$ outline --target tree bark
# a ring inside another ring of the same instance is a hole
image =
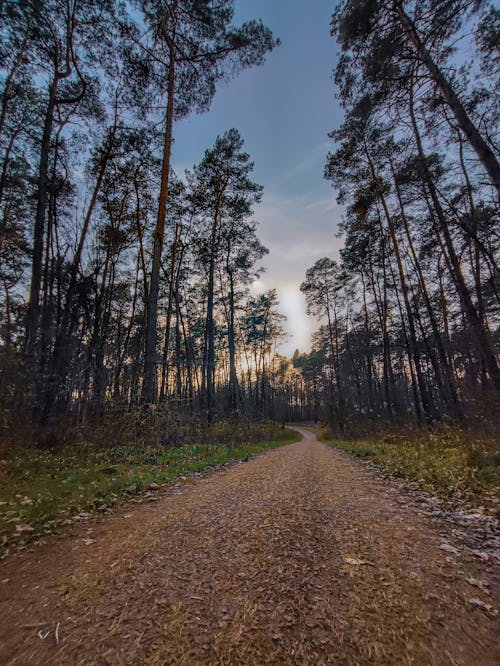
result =
[[[215,268],[217,237],[220,211],[218,205],[215,208],[211,234],[210,256],[207,292],[206,336],[206,379],[205,377],[207,419],[209,423],[213,420],[215,404],[215,334],[214,311]]]

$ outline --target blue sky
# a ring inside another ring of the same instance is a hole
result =
[[[264,262],[266,270],[255,289],[277,288],[282,312],[289,318],[286,327],[289,337],[280,347],[281,353],[292,354],[296,347],[305,350],[309,348],[311,332],[317,325],[306,317],[305,306],[299,287],[307,268],[322,256],[337,257],[340,241],[335,235],[341,212],[335,202],[335,193],[330,184],[323,179],[323,170],[327,153],[332,144],[326,134],[341,123],[341,112],[335,97],[332,73],[336,59],[337,45],[329,33],[329,23],[334,4],[333,0],[235,0],[235,23],[259,17],[283,43],[268,56],[265,65],[243,72],[229,84],[218,89],[209,113],[187,118],[176,125],[173,155],[174,168],[181,172],[200,160],[205,149],[212,145],[217,135],[234,126],[239,130],[245,142],[245,148],[255,163],[254,179],[264,186],[263,201],[255,210],[255,219],[259,221],[259,236],[270,251]]]

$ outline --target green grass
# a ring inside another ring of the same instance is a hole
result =
[[[493,506],[500,482],[500,472],[498,447],[493,439],[478,437],[454,428],[441,428],[412,437],[390,436],[381,441],[338,441],[332,439],[332,434],[327,431],[320,432],[320,439],[336,446],[358,457],[369,460],[391,476],[412,482],[418,482],[421,489],[432,492],[445,499],[465,499],[475,503],[479,502]]]
[[[274,438],[260,442],[258,429],[251,434],[257,441],[230,443],[195,444],[176,448],[120,446],[105,449],[87,444],[68,447],[56,452],[20,447],[6,447],[0,451],[0,548],[4,549],[14,543],[23,544],[42,534],[59,531],[75,515],[81,512],[103,511],[122,504],[132,497],[146,490],[150,483],[165,484],[185,475],[220,465],[228,461],[248,458],[266,449],[274,448],[301,439],[298,433],[267,425],[263,431]]]

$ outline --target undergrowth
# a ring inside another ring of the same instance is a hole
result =
[[[24,544],[43,533],[55,532],[70,521],[71,517],[82,512],[104,511],[119,505],[148,488],[151,483],[163,484],[189,473],[199,472],[232,460],[245,459],[266,449],[274,448],[301,438],[298,434],[272,423],[261,423],[233,432],[233,441],[216,442],[214,433],[222,429],[227,440],[227,428],[215,425],[210,435],[211,443],[196,443],[180,447],[119,445],[104,448],[88,442],[64,447],[56,451],[13,446],[0,448],[0,546],[3,550],[12,543]]]
[[[319,436],[321,440],[335,445],[360,458],[368,459],[391,476],[412,482],[418,482],[419,487],[423,490],[432,492],[445,499],[462,499],[494,506],[500,480],[500,452],[495,439],[482,436],[477,436],[454,427],[440,427],[417,435],[407,436],[387,436],[380,440],[366,441],[337,441],[330,430],[321,430]]]

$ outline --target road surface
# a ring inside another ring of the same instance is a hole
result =
[[[495,572],[438,531],[436,526],[405,503],[397,491],[381,484],[367,469],[344,453],[317,441],[306,429],[302,441],[273,450],[198,479],[190,479],[151,498],[110,515],[80,520],[69,532],[26,550],[13,553],[0,565],[0,664],[50,664],[241,665],[284,664],[305,666],[370,664],[459,665],[486,666],[500,663],[495,641]],[[482,584],[471,586],[467,578]]]

